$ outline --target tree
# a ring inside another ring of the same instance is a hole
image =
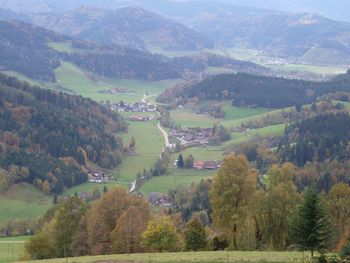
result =
[[[201,249],[206,248],[205,247],[207,243],[205,230],[202,224],[198,218],[194,218],[188,222],[186,226],[185,233],[184,231],[185,236],[186,250],[192,251],[197,251]]]
[[[108,192],[108,189],[106,185],[103,187],[103,192],[104,194]]]
[[[332,188],[328,195],[328,201],[329,213],[331,216],[334,227],[337,231],[339,237],[339,241],[336,247],[341,247],[346,241],[347,236],[350,234],[350,187],[348,184],[343,183],[339,183],[332,187]]]
[[[132,151],[134,149],[136,145],[136,141],[134,137],[132,137],[129,142],[129,147]]]
[[[146,230],[142,235],[144,244],[148,247],[156,250],[159,252],[170,249],[175,246],[177,240],[177,236],[175,227],[169,217],[163,216],[165,217],[159,217],[152,220],[149,223]]]
[[[148,203],[140,198],[135,196],[136,197],[132,197],[131,204],[125,211],[118,220],[115,228],[111,234],[111,238],[113,242],[112,247],[113,253],[132,253],[143,252],[143,247],[141,242],[141,238],[143,233],[147,228],[147,224],[150,218],[149,207]]]
[[[222,231],[231,242],[232,248],[236,250],[241,247],[239,243],[239,239],[247,234],[243,232],[243,227],[249,216],[249,208],[250,202],[254,194],[256,187],[256,182],[257,174],[255,170],[249,168],[248,162],[244,156],[231,154],[225,158],[222,166],[215,177],[213,185],[210,194],[210,199],[213,211],[212,216],[214,225],[218,230]]]
[[[268,172],[266,179],[267,192],[260,196],[256,203],[257,207],[256,216],[260,229],[265,240],[271,249],[276,250],[284,250],[286,249],[289,232],[289,220],[295,210],[299,200],[299,195],[293,182],[292,178],[295,172],[295,167],[291,164],[287,163],[282,166],[278,166],[276,165],[272,166]]]
[[[299,206],[295,215],[292,222],[291,229],[291,237],[292,241],[302,249],[311,251],[311,257],[315,256],[314,255],[314,251],[321,251],[327,248],[328,242],[330,238],[330,222],[326,213],[325,208],[323,204],[317,191],[313,188],[309,188],[305,190],[303,203]]]
[[[180,168],[184,168],[184,160],[182,154],[180,154],[178,158],[177,166]]]
[[[194,160],[194,158],[192,154],[191,154],[187,157],[186,158],[184,164],[185,167],[188,168],[193,168]]]
[[[60,206],[56,212],[54,217],[51,222],[53,226],[52,235],[53,243],[56,250],[56,257],[63,257],[72,255],[70,248],[72,242],[73,236],[77,227],[81,217],[85,214],[86,210],[85,204],[77,197],[73,196],[68,199],[63,203]]]

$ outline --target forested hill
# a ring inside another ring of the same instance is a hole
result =
[[[85,6],[63,13],[49,13],[31,14],[33,23],[70,36],[99,43],[123,46],[140,49],[146,49],[147,45],[157,46],[170,50],[195,50],[214,47],[212,41],[207,39],[197,32],[179,23],[177,23],[164,17],[141,8],[133,6],[122,8],[115,11],[109,11]]]
[[[328,159],[334,159],[340,161],[344,161],[349,159],[350,123],[350,117],[348,113],[338,113],[336,114],[329,114],[321,115],[301,121],[297,124],[291,125],[286,129],[285,135],[279,146],[278,152],[282,160],[286,162],[292,162],[299,166],[303,166],[308,162],[322,162]]]
[[[0,191],[5,190],[12,184],[23,181],[33,184],[48,193],[61,193],[64,187],[70,187],[87,181],[87,175],[84,171],[84,166],[91,162],[105,168],[111,168],[120,164],[123,144],[114,134],[127,130],[127,124],[119,115],[98,104],[92,100],[30,86],[26,83],[18,81],[14,78],[0,74],[0,168]]]
[[[233,104],[239,106],[253,106],[273,108],[281,108],[311,103],[318,97],[330,93],[338,91],[342,91],[346,92],[350,91],[350,72],[340,75],[330,81],[324,82],[314,82],[299,80],[273,77],[259,76],[241,73],[235,74],[223,74],[207,78],[200,82],[183,86],[178,86],[172,89],[168,89],[159,96],[159,101],[164,102],[172,102],[183,103],[190,98],[198,98],[201,100],[233,100]]]
[[[0,70],[7,70],[16,71],[26,75],[26,76],[37,79],[42,79],[51,81],[55,80],[55,76],[53,70],[60,65],[60,60],[57,52],[47,46],[47,42],[61,42],[69,39],[68,38],[48,30],[17,21],[0,21]]]

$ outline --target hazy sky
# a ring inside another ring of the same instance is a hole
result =
[[[265,8],[295,12],[317,12],[326,16],[350,21],[350,0],[220,0],[220,1],[237,5],[246,6],[262,7]],[[140,2],[138,3],[153,2],[152,5],[153,6],[170,0],[0,0],[0,6],[4,8],[9,8],[18,11],[26,11],[24,12],[32,11],[36,12],[47,11],[62,11],[62,10],[75,8],[81,5],[98,5],[107,8],[117,7],[119,3],[124,2]],[[195,1],[204,5],[209,0],[202,1],[198,0],[186,0],[189,1]],[[172,0],[179,2],[180,0]]]

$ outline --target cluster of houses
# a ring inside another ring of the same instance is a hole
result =
[[[154,118],[154,116],[153,115],[145,116],[137,115],[133,115],[135,116],[131,116],[127,119],[130,121],[148,122],[153,120]]]
[[[194,160],[193,167],[194,169],[203,170],[216,170],[220,168],[221,166],[221,162],[219,161],[210,161],[196,160],[195,162]]]
[[[121,112],[155,112],[157,111],[156,106],[147,102],[139,101],[140,102],[132,103],[127,103],[121,102],[114,104],[111,105],[111,110]]]
[[[123,93],[126,94],[131,94],[135,95],[136,93],[133,91],[123,87],[115,87],[117,88],[113,88],[108,90],[99,91],[99,93],[111,95]]]
[[[89,170],[88,173],[88,178],[89,182],[94,183],[99,183],[99,184],[103,183],[112,182],[113,181],[113,177],[111,175],[107,175],[105,172],[98,170]]]
[[[153,192],[151,192],[148,196],[148,201],[152,204],[158,206],[167,207],[171,207],[173,204],[173,202],[168,196],[161,193]]]
[[[212,134],[212,129],[210,128],[193,128],[181,129],[175,128],[177,129],[172,129],[169,133],[169,138],[173,140],[179,141],[182,146],[188,148],[188,147],[199,146],[205,146],[209,145],[210,141],[210,138]]]

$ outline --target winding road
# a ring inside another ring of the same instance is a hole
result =
[[[170,143],[168,134],[162,127],[160,123],[158,120],[157,127],[162,134],[164,138],[165,143],[164,144],[165,148],[170,148],[172,145]],[[135,192],[136,188],[136,184],[137,182],[138,181],[134,180],[130,188],[129,192],[131,193]],[[146,100],[149,98],[157,96],[158,95],[151,95],[147,96],[144,96],[140,101],[144,103],[148,102]],[[157,113],[160,117],[160,114],[157,110]]]

